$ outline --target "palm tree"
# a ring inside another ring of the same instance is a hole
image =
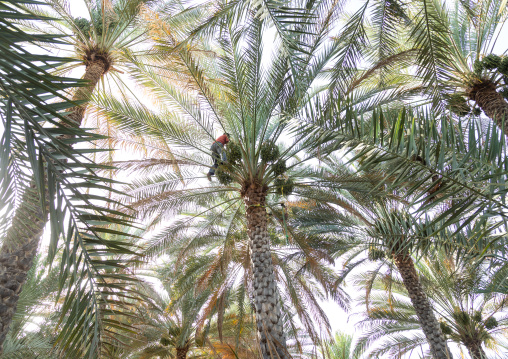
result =
[[[79,197],[84,186],[76,184],[93,173],[96,166],[83,159],[87,151],[73,151],[60,135],[71,134],[84,141],[91,140],[97,137],[85,131],[65,129],[62,124],[69,123],[63,112],[72,105],[61,93],[80,84],[75,80],[51,75],[51,71],[69,62],[69,60],[47,55],[32,55],[21,44],[38,42],[50,46],[58,41],[56,37],[22,31],[12,20],[29,21],[42,19],[24,10],[25,2],[21,1],[14,3],[2,4],[2,13],[0,24],[2,49],[0,59],[1,65],[0,97],[3,132],[1,144],[2,153],[1,170],[1,195],[2,219],[1,234],[3,241],[0,255],[1,287],[3,298],[0,331],[0,350],[12,320],[22,287],[37,249],[38,237],[45,223],[44,218],[51,213],[53,231],[53,238],[59,238],[65,215],[77,209],[67,201]],[[67,222],[72,226],[67,233],[69,239],[79,234],[78,225],[90,226],[85,217],[77,218],[74,213]],[[47,198],[39,195],[45,186],[59,197],[59,203],[46,206]],[[95,210],[97,205],[91,205],[89,209]],[[80,210],[82,217],[87,211]],[[100,177],[95,175],[95,180],[100,181]],[[37,236],[37,242],[30,241]],[[67,170],[64,177],[62,169]],[[50,103],[55,100],[64,102]],[[78,260],[76,269],[81,265]]]
[[[331,72],[332,80],[330,88],[334,102],[340,97],[356,98],[368,93],[361,91],[357,94],[351,93],[351,89],[362,83],[373,83],[379,87],[384,87],[400,100],[413,107],[432,103],[435,114],[442,114],[447,109],[461,117],[471,114],[478,117],[482,111],[497,123],[498,127],[507,135],[508,129],[504,124],[507,114],[508,58],[504,55],[505,49],[497,49],[502,38],[501,32],[506,20],[506,4],[501,0],[480,3],[460,1],[451,1],[443,3],[422,0],[409,3],[394,1],[365,1],[347,21],[335,39],[343,44]],[[365,71],[360,69],[366,65]]]
[[[278,141],[296,125],[291,119],[306,115],[303,109],[314,79],[330,56],[317,58],[312,63],[312,54],[290,53],[286,51],[275,51],[269,64],[260,64],[263,53],[263,24],[256,16],[248,17],[241,26],[228,21],[220,22],[220,35],[215,51],[218,55],[212,68],[189,50],[177,48],[181,63],[187,66],[189,73],[193,76],[192,93],[179,89],[164,79],[163,62],[159,53],[157,67],[137,63],[137,72],[133,70],[138,81],[149,88],[158,101],[167,105],[162,116],[142,105],[134,105],[131,99],[120,101],[110,98],[99,99],[98,104],[101,114],[106,115],[129,135],[143,135],[146,140],[150,136],[158,141],[164,140],[168,147],[182,149],[173,154],[176,159],[207,167],[209,148],[218,133],[229,132],[236,143],[227,165],[219,167],[217,174],[219,181],[207,186],[200,184],[178,188],[178,184],[201,176],[190,171],[179,175],[160,174],[152,179],[144,181],[130,191],[138,202],[133,203],[142,216],[152,219],[154,225],[169,216],[183,204],[186,209],[193,203],[228,207],[236,203],[243,203],[252,254],[252,285],[261,350],[265,359],[271,356],[287,357],[286,342],[282,320],[281,305],[276,283],[268,229],[267,197],[278,192],[284,195],[290,194],[293,181],[285,172],[301,161],[285,164],[298,154],[303,162],[310,160],[319,143],[308,134],[292,136],[284,146]],[[317,49],[328,29],[325,22],[308,41]],[[213,200],[219,193],[228,193],[217,203]],[[297,64],[303,67],[296,71],[290,66]]]
[[[75,32],[75,36],[66,37],[75,50],[76,56],[86,68],[84,79],[85,86],[79,87],[75,92],[71,103],[75,105],[66,117],[59,116],[61,126],[68,127],[68,130],[60,129],[56,136],[49,137],[56,142],[75,142],[94,139],[90,134],[86,137],[74,129],[80,126],[90,97],[100,80],[112,67],[119,58],[119,52],[125,50],[136,43],[132,26],[136,15],[143,1],[119,1],[110,9],[98,3],[90,7],[93,25],[89,28],[83,27],[83,19],[74,19],[68,14],[69,4],[62,1],[50,2],[64,24]],[[26,273],[31,267],[33,259],[37,252],[41,235],[48,221],[48,213],[52,213],[53,224],[62,223],[65,216],[61,210],[58,221],[53,203],[57,191],[47,186],[50,181],[60,180],[64,171],[76,171],[78,177],[83,178],[83,174],[72,167],[75,157],[86,155],[86,151],[71,152],[67,155],[72,161],[59,159],[55,162],[52,157],[47,163],[56,164],[58,168],[52,174],[36,173],[34,177],[29,179],[30,185],[26,190],[19,205],[11,219],[5,235],[0,254],[3,277],[2,286],[10,298],[2,319],[0,334],[0,347],[8,330],[12,316],[15,311],[18,296],[22,289]],[[51,18],[43,16],[43,12],[35,8],[28,8],[29,14],[25,13],[20,19],[47,21],[63,34],[68,35]],[[56,248],[59,228],[54,225],[52,249]],[[104,214],[108,209],[92,205],[88,200],[87,204]],[[55,61],[54,57],[40,56],[41,61]],[[54,104],[55,109],[64,109],[67,103]],[[36,24],[27,21],[26,26],[38,30]],[[52,85],[58,78],[48,78]],[[36,156],[32,156],[31,163],[37,162]],[[53,145],[49,145],[48,150],[54,152]],[[93,169],[93,165],[87,164],[87,170]],[[67,182],[73,182],[68,173]],[[101,220],[111,223],[102,216]],[[63,41],[59,40],[56,44],[61,45]],[[10,81],[6,81],[11,86],[15,85]],[[28,71],[23,77],[30,76]],[[57,114],[54,109],[50,114]],[[46,35],[41,35],[42,40]]]
[[[372,188],[377,188],[376,177],[365,173],[347,173],[351,170],[337,157],[330,156],[324,161],[329,167],[324,169],[325,176],[316,176],[321,188],[309,188],[306,197],[318,199],[324,204],[328,197],[328,203],[335,207],[311,205],[310,209],[299,213],[291,225],[308,228],[314,235],[318,235],[335,247],[336,256],[347,254],[344,277],[358,266],[363,264],[368,259],[383,259],[379,266],[371,272],[375,278],[383,265],[395,265],[402,277],[401,287],[411,294],[411,310],[417,314],[414,318],[413,330],[421,326],[433,353],[433,357],[446,357],[446,353],[439,353],[431,346],[439,340],[442,347],[446,348],[446,344],[431,306],[432,301],[427,300],[427,293],[432,294],[431,287],[424,287],[419,278],[412,259],[409,255],[412,251],[421,251],[426,254],[432,247],[430,245],[435,238],[429,237],[432,232],[441,233],[444,227],[438,222],[430,220],[426,223],[419,223],[407,214],[399,213],[405,204],[392,205],[393,210],[385,209],[386,197],[399,198],[398,192],[386,193],[379,193],[382,203],[372,210],[372,202],[377,203],[380,199],[373,198]],[[470,231],[470,235],[466,237],[452,227],[443,232],[439,241],[449,248],[458,248],[460,255],[479,253],[487,248],[486,243],[495,243],[495,236],[489,239],[484,228],[492,228],[487,225],[478,225]],[[392,345],[388,348],[393,355],[398,354],[398,348]],[[367,195],[354,194],[362,187]],[[426,340],[421,336],[416,344],[420,345]],[[372,338],[377,338],[377,332],[371,332]],[[386,256],[393,259],[393,263],[383,258]],[[368,250],[369,256],[363,255]],[[468,222],[460,224],[464,227]],[[424,185],[424,191],[429,188]]]
[[[417,267],[422,279],[423,286],[440,318],[440,325],[447,339],[466,347],[473,359],[487,358],[485,348],[493,349],[497,346],[504,345],[504,335],[506,331],[507,319],[503,313],[506,306],[506,296],[489,293],[479,293],[478,291],[487,287],[491,281],[491,270],[484,264],[476,265],[467,261],[460,261],[441,250],[434,255],[423,258],[418,262]],[[379,275],[374,279],[371,273],[358,276],[355,282],[362,285],[367,284],[371,289],[364,300],[369,303],[368,317],[362,323],[370,329],[359,340],[358,345],[363,346],[383,338],[390,344],[395,335],[407,333],[403,346],[406,352],[421,344],[421,339],[417,336],[411,337],[410,332],[414,331],[416,322],[414,309],[406,304],[409,300],[402,284],[396,277],[386,277],[383,281]],[[371,354],[384,352],[390,350],[384,345]]]
[[[422,286],[413,261],[405,246],[408,242],[404,243],[413,226],[412,219],[404,216],[400,216],[396,213],[382,213],[388,221],[384,219],[375,223],[372,229],[371,235],[380,236],[386,240],[385,245],[390,249],[395,265],[401,276],[405,287],[409,294],[413,306],[431,349],[433,357],[438,358],[452,358],[451,353],[446,342],[433,311],[432,306]],[[420,236],[419,230],[418,228],[416,236]]]
[[[428,343],[433,357],[436,358],[451,358],[452,356],[433,310],[433,308],[423,287],[419,276],[416,270],[414,262],[408,249],[413,246],[415,242],[424,240],[430,232],[426,234],[425,225],[417,223],[410,215],[396,211],[391,211],[381,206],[373,211],[374,215],[373,222],[366,230],[367,234],[370,238],[375,238],[381,242],[393,259],[396,268],[401,276],[405,289],[408,291],[411,302]]]
[[[121,80],[118,76],[125,63],[129,61],[129,53],[147,39],[140,25],[141,20],[140,15],[153,0],[124,0],[108,1],[96,0],[89,2],[85,2],[90,20],[82,17],[73,17],[70,12],[70,3],[66,0],[52,0],[47,3],[52,11],[46,11],[44,6],[30,9],[40,14],[54,17],[47,17],[45,31],[60,36],[64,36],[66,40],[60,44],[62,50],[67,52],[71,49],[69,56],[77,60],[70,65],[59,68],[59,72],[66,72],[84,66],[85,70],[83,77],[87,86],[83,86],[74,93],[72,101],[78,105],[72,108],[68,117],[71,121],[70,125],[80,128],[91,97],[101,80],[108,74]]]
[[[444,3],[424,1],[418,1],[406,4],[378,2],[381,10],[373,12],[372,21],[376,22],[381,30],[372,35],[367,32],[356,34],[361,40],[374,39],[367,47],[364,40],[357,48],[357,58],[364,57],[375,63],[383,58],[386,63],[386,73],[401,74],[401,69],[408,68],[411,64],[416,66],[412,76],[402,76],[399,89],[407,88],[408,80],[417,88],[415,81],[422,84],[420,95],[431,100],[435,113],[442,113],[446,108],[462,118],[471,113],[477,117],[482,111],[496,123],[504,133],[508,135],[508,127],[504,124],[508,111],[508,105],[504,89],[507,85],[508,59],[504,56],[499,56],[493,51],[505,51],[494,49],[499,44],[500,34],[506,20],[506,4],[501,0],[482,3],[452,1]],[[364,7],[360,16],[353,18],[343,31],[345,33],[358,26],[364,26],[369,18]],[[472,110],[468,101],[479,107]]]
[[[409,213],[405,212],[400,204],[383,200],[374,201],[370,198],[358,198],[347,196],[341,200],[343,208],[349,209],[349,218],[339,209],[327,206],[319,207],[315,206],[310,211],[299,214],[300,219],[296,219],[295,225],[306,226],[313,234],[324,236],[324,240],[335,245],[330,250],[337,256],[350,252],[346,260],[347,268],[343,273],[344,278],[357,266],[363,263],[366,258],[356,259],[359,255],[369,250],[369,255],[374,257],[388,255],[402,277],[404,288],[408,291],[412,306],[417,315],[418,322],[424,333],[434,358],[450,358],[451,354],[427,295],[423,287],[410,254],[412,250],[428,250],[429,242],[428,236],[432,231],[428,224],[418,222]],[[332,191],[330,203],[334,203],[334,199],[338,197]]]
[[[54,122],[62,117],[58,108],[47,103],[45,97],[61,98],[60,92],[78,84],[68,78],[69,84],[65,84],[66,79],[50,75],[47,71],[55,67],[54,63],[59,60],[53,58],[53,66],[51,64],[51,57],[41,55],[35,56],[33,62],[25,60],[28,52],[20,46],[24,42],[42,41],[53,42],[55,38],[33,35],[21,30],[8,19],[12,17],[24,20],[35,19],[21,9],[25,3],[21,2],[17,4],[2,4],[2,15],[0,26],[2,48],[1,53],[0,90],[2,126],[4,132],[2,136],[1,186],[0,195],[3,215],[1,231],[3,242],[8,242],[9,238],[5,239],[6,231],[13,221],[11,215],[15,207],[11,204],[17,202],[21,193],[25,190],[24,198],[35,200],[37,204],[34,208],[24,208],[17,217],[23,225],[20,229],[20,238],[14,238],[23,243],[23,232],[40,234],[30,224],[37,221],[44,214],[38,207],[40,199],[36,190],[38,186],[28,187],[24,182],[26,174],[22,171],[28,168],[26,158],[31,159],[32,168],[25,173],[34,173],[40,178],[46,169],[34,159],[43,155],[44,144],[31,137],[40,130],[43,136],[48,136],[48,129],[40,125],[44,121]],[[18,251],[13,258],[5,250],[0,256],[0,270],[2,277],[0,284],[4,298],[12,298],[3,304],[0,326],[0,345],[5,340],[21,287],[25,279],[32,260],[31,252],[26,259],[24,251]],[[55,152],[53,156],[46,152],[49,158],[55,159],[56,155],[69,154],[61,142],[56,142],[51,149]],[[48,64],[46,68],[36,64],[37,60]],[[17,264],[13,259],[17,255],[20,260]],[[64,103],[61,108],[66,108]]]

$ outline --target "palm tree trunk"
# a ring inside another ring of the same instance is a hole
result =
[[[177,351],[176,359],[185,359],[187,358],[187,354],[189,349],[188,347],[180,348],[177,347],[176,349]]]
[[[419,321],[430,347],[431,352],[434,359],[451,359],[452,356],[438,322],[435,316],[430,303],[427,298],[420,283],[413,261],[409,255],[402,253],[393,253],[395,263],[402,278],[405,287],[408,292]]]
[[[17,208],[0,250],[0,354],[3,350],[3,343],[5,339],[17,305],[18,299],[38,249],[41,236],[48,220],[47,208],[41,208],[41,202],[34,179],[23,196],[21,205]],[[89,85],[78,89],[73,97],[73,101],[79,101],[88,100],[100,79],[107,69],[107,64],[102,60],[96,60],[87,66],[84,79],[89,81]],[[76,127],[80,127],[87,105],[86,103],[72,108],[69,117]],[[45,190],[46,202],[54,199],[49,197]]]
[[[495,121],[500,129],[508,136],[508,102],[506,102],[502,95],[496,91],[495,84],[490,81],[483,81],[485,82],[480,82],[471,87],[468,91],[470,99],[476,102],[476,103],[484,112],[488,117]]]
[[[481,346],[481,342],[477,341],[464,341],[464,344],[468,350],[472,359],[487,359],[487,357],[482,347]]]
[[[69,115],[69,119],[73,121],[76,127],[80,127],[90,98],[98,83],[105,73],[106,73],[110,65],[101,56],[95,60],[88,63],[83,79],[88,81],[88,86],[78,88],[72,99],[74,101],[87,101],[79,106],[74,107]]]
[[[278,358],[283,359],[289,358],[287,353],[280,306],[278,298],[277,287],[275,280],[270,247],[270,240],[267,228],[267,215],[265,206],[266,188],[252,184],[245,192],[244,197],[249,238],[252,251],[251,257],[252,263],[254,298],[258,336],[262,357],[264,359]]]
[[[8,332],[16,307],[22,287],[25,282],[38,248],[39,240],[42,234],[44,226],[47,221],[47,212],[41,208],[41,203],[36,186],[32,185],[26,191],[23,196],[21,204],[17,209],[0,251],[0,295],[1,299],[0,308],[0,354],[3,350],[2,346]]]

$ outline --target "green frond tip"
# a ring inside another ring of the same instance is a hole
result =
[[[230,141],[227,146],[226,152],[226,156],[229,162],[234,164],[241,161],[242,157],[242,152],[239,144],[238,144],[234,142]]]
[[[491,54],[486,56],[485,56],[482,61],[484,68],[488,70],[493,70],[499,67],[501,63],[501,57],[497,55],[493,54]]]
[[[275,176],[279,176],[285,173],[287,169],[286,162],[287,161],[280,159],[282,160],[277,161],[273,166],[273,171]]]
[[[501,61],[499,67],[498,65],[498,70],[502,75],[507,76],[508,76],[508,56],[504,56]]]
[[[498,326],[498,322],[495,318],[491,316],[491,317],[486,320],[488,321],[485,321],[485,328],[489,330],[496,328]]]
[[[283,196],[287,196],[291,194],[293,192],[294,188],[294,181],[291,179],[278,178],[274,180],[274,185],[276,189],[276,193]]]
[[[453,94],[448,97],[448,103],[450,111],[456,114],[461,117],[465,116],[470,113],[471,109],[467,101],[462,95],[458,94]]]
[[[219,165],[215,173],[219,182],[224,185],[228,185],[233,181],[233,177],[231,175],[233,168],[230,163],[225,163],[220,165]]]
[[[279,157],[280,153],[278,146],[272,141],[268,141],[264,143],[263,142],[261,149],[261,153],[260,153],[262,161],[267,162],[272,162],[276,161]]]

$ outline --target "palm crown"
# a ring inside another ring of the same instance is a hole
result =
[[[493,53],[501,29],[506,19],[506,9],[501,1],[491,1],[476,5],[471,3],[456,1],[448,7],[439,8],[433,4],[430,10],[436,19],[424,31],[434,39],[424,46],[416,37],[415,46],[420,47],[418,61],[424,72],[428,84],[436,88],[435,94],[441,96],[441,104],[448,102],[449,108],[460,116],[467,114],[471,110],[465,100],[470,100],[482,109],[488,117],[496,121],[502,128],[503,118],[507,116],[508,105],[502,95],[496,91],[499,87],[506,86],[506,76],[508,72],[508,60]],[[432,55],[423,56],[423,53],[435,48],[440,47],[439,51],[434,51]],[[449,30],[443,32],[444,27]]]

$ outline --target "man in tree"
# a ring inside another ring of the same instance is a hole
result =
[[[208,180],[211,181],[211,176],[215,175],[215,170],[218,168],[219,162],[226,162],[226,155],[224,147],[229,141],[229,133],[224,133],[223,135],[219,136],[211,146],[212,158],[214,162],[213,166],[210,169],[207,175]]]

